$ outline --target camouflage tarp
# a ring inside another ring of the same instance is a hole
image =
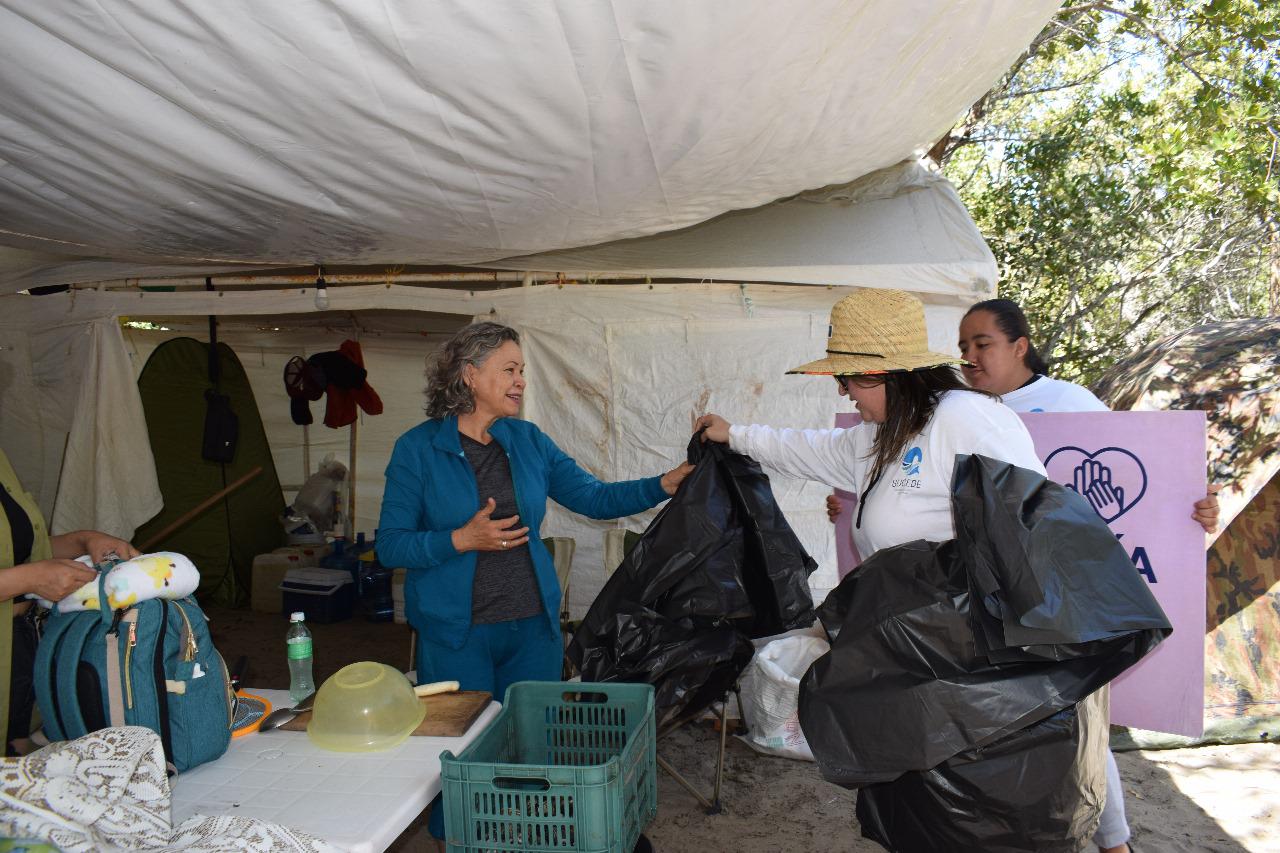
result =
[[[1206,734],[1214,730],[1213,722],[1280,715],[1280,477],[1275,476],[1280,466],[1280,319],[1236,321],[1199,326],[1164,339],[1117,364],[1100,381],[1094,391],[1115,409],[1161,410],[1176,409],[1206,410],[1208,417],[1209,480],[1222,484],[1222,532],[1209,548],[1206,653]]]

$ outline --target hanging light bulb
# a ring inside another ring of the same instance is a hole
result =
[[[322,267],[318,267],[316,283],[315,306],[317,310],[327,310],[329,307],[329,300]]]

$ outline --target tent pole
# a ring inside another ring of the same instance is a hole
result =
[[[302,458],[303,466],[304,470],[301,482],[305,484],[310,475],[310,457],[309,434],[309,425],[302,425],[303,435]]]
[[[357,445],[357,427],[359,420],[358,413],[356,419],[350,425],[348,487],[349,491],[346,522],[344,533],[347,541],[352,542],[354,538],[356,510]]]
[[[536,285],[539,281],[550,282],[591,277],[595,282],[614,281],[646,282],[652,274],[614,271],[516,271],[498,270],[490,271],[469,270],[449,272],[356,273],[325,274],[327,286],[367,284],[397,285],[463,282],[518,283],[523,286]],[[282,274],[267,271],[260,274],[222,274],[210,277],[219,289],[251,286],[292,288],[296,287],[311,288],[315,287],[315,274]],[[205,277],[186,276],[110,279],[72,283],[72,289],[135,289],[141,286],[194,287],[203,285]]]

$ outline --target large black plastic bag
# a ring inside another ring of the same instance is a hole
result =
[[[568,647],[568,655],[587,681],[619,681],[653,683],[659,725],[693,717],[719,698],[736,680],[754,654],[750,640],[813,624],[815,618],[807,577],[817,566],[803,548],[775,502],[767,477],[754,460],[694,435],[687,456],[696,467],[623,560],[593,604]]]
[[[890,782],[860,788],[856,811],[863,835],[899,853],[978,851],[1056,853],[1077,853],[1094,833],[1105,796],[1105,756],[1108,738],[1106,689],[1067,709],[984,747],[963,752],[929,771],[907,773]]]
[[[958,457],[952,489],[958,539],[944,543],[913,542],[876,553],[832,591],[818,613],[833,640],[832,651],[812,665],[800,688],[800,722],[824,777],[847,787],[865,787],[858,800],[863,827],[918,825],[926,835],[950,838],[944,847],[913,846],[909,838],[875,837],[892,850],[954,849],[1073,850],[1064,827],[1079,827],[1093,820],[1105,753],[1080,746],[1105,742],[1106,717],[1082,712],[1073,728],[1038,723],[1070,709],[1140,659],[1170,632],[1170,625],[1121,546],[1082,497],[1032,472],[980,456]],[[1023,840],[1006,847],[1000,839],[1011,837],[1006,814],[1020,814],[1018,804],[1029,795],[1042,795],[1045,808],[1017,826]],[[976,788],[956,781],[963,774],[982,776],[984,783]],[[995,751],[1005,757],[998,765],[984,759]],[[864,786],[891,783],[873,794]]]

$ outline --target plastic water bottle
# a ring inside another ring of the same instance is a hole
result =
[[[290,624],[286,638],[290,680],[289,695],[293,703],[297,704],[315,691],[312,671],[313,657],[312,636],[304,621],[304,613],[299,611],[291,613]]]

